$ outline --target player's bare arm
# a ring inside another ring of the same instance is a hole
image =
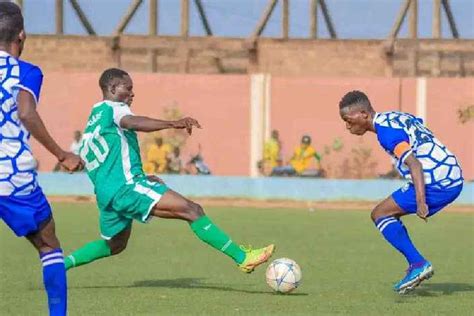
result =
[[[80,157],[69,152],[64,151],[54,140],[48,132],[40,116],[36,110],[36,103],[32,95],[28,92],[24,90],[20,90],[18,97],[18,114],[20,119],[29,132],[51,153],[52,153],[65,168],[70,171],[75,171],[83,169],[83,163]]]
[[[413,183],[416,192],[417,208],[417,215],[426,221],[428,213],[428,208],[426,204],[425,189],[425,184],[422,165],[418,159],[412,154],[411,154],[406,158],[405,163],[409,168]]]
[[[155,182],[162,184],[164,184],[164,181],[159,177],[155,175],[147,175],[147,179],[150,181]]]
[[[200,128],[201,127],[198,121],[192,118],[187,117],[176,121],[168,121],[155,119],[143,116],[138,116],[126,115],[120,121],[121,128],[128,129],[143,132],[151,132],[158,131],[166,129],[186,129],[190,135],[193,127]]]

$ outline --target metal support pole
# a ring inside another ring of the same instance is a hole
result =
[[[402,24],[404,20],[410,5],[411,0],[405,0],[405,1],[402,6],[396,21],[390,33],[389,38],[396,38],[400,30]]]
[[[58,34],[59,35],[64,33],[64,30],[63,25],[64,27],[63,19],[64,15],[63,4],[63,0],[56,0],[55,3],[55,26],[56,34]]]
[[[329,11],[325,2],[325,0],[319,0],[319,1],[322,11],[326,24],[328,30],[330,34],[331,38],[335,39],[337,36],[335,29],[330,16]]]
[[[452,35],[455,38],[459,38],[459,33],[457,29],[453,14],[452,13],[449,2],[449,0],[442,0],[442,3],[446,13],[450,27]]]
[[[205,13],[204,8],[202,4],[201,0],[194,0],[200,16],[201,20],[202,23],[207,35],[210,36],[212,36],[213,35],[209,22]]]
[[[126,14],[125,15],[119,23],[119,24],[114,32],[114,34],[119,35],[117,34],[122,34],[125,29],[134,15],[141,4],[142,4],[143,0],[134,0],[134,2],[130,5]]]
[[[413,39],[417,39],[418,37],[418,0],[411,0],[410,5],[409,28],[410,38]]]
[[[181,36],[184,37],[188,37],[189,35],[189,0],[181,0]]]
[[[158,16],[158,0],[149,0],[149,35],[152,36],[156,36],[158,33],[158,24],[157,20]]]
[[[270,0],[267,6],[263,15],[259,21],[259,22],[252,35],[251,38],[255,38],[260,36],[262,33],[274,9],[276,5],[278,0]]]
[[[311,0],[310,15],[310,37],[312,38],[316,38],[318,37],[317,32],[318,24],[317,26],[318,16],[318,0]]]
[[[289,35],[289,1],[287,0],[282,0],[282,38],[284,39],[288,39]]]
[[[88,20],[85,14],[82,10],[80,6],[77,1],[78,0],[69,0],[78,17],[85,28],[89,35],[97,35]]]
[[[433,3],[433,9],[432,30],[432,34],[433,38],[437,39],[441,38],[441,0],[434,0]]]

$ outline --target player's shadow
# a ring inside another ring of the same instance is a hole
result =
[[[441,296],[450,295],[454,294],[458,292],[474,292],[474,285],[466,283],[424,283],[412,293],[418,296]]]
[[[160,287],[167,288],[190,289],[205,289],[222,291],[237,292],[245,293],[250,294],[273,294],[272,292],[268,291],[249,290],[232,287],[223,285],[211,284],[202,282],[203,278],[180,278],[176,279],[165,279],[147,280],[137,281],[130,287]],[[309,295],[306,293],[292,293],[291,296],[304,296]]]

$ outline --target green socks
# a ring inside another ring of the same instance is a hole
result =
[[[191,228],[196,235],[200,239],[214,248],[222,252],[232,258],[237,264],[241,264],[245,258],[245,252],[236,244],[221,230],[206,216],[202,216],[195,221],[190,224]]]
[[[107,257],[111,255],[111,251],[106,241],[104,240],[97,240],[87,244],[80,248],[75,251],[68,256],[64,258],[64,262],[66,270],[67,270],[73,267],[77,267],[86,264],[104,257]]]
[[[246,255],[244,251],[236,244],[206,216],[202,216],[192,223],[190,224],[191,228],[196,235],[200,239],[214,248],[222,252],[232,258],[237,264],[241,264],[244,260]],[[64,258],[65,267],[67,271],[71,268],[80,266],[111,255],[111,251],[106,241],[104,240],[97,240],[87,244],[73,252],[68,256]]]

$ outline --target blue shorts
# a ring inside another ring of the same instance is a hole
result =
[[[463,186],[462,184],[453,188],[447,189],[430,188],[429,186],[425,186],[426,204],[428,205],[429,213],[428,217],[433,215],[445,207],[456,199],[460,194],[462,190]],[[417,208],[415,187],[411,183],[404,186],[393,193],[392,197],[400,208],[402,208],[405,212],[410,213],[416,213]]]
[[[18,237],[22,237],[38,231],[43,223],[51,218],[52,216],[51,208],[45,196],[40,187],[37,187],[31,194],[22,196],[0,196],[0,217]]]

